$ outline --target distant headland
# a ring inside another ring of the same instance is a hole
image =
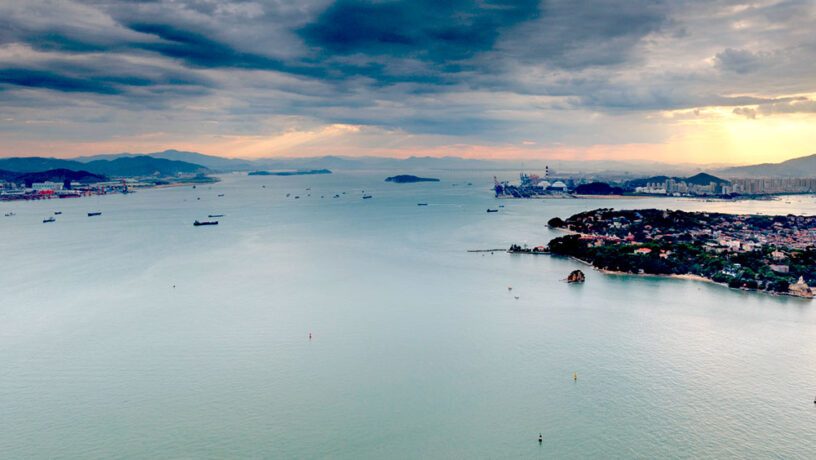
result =
[[[403,183],[429,182],[439,182],[439,179],[435,178],[425,178],[412,175],[395,175],[397,176],[392,176],[385,179],[386,182]]]
[[[816,216],[779,216],[739,215],[705,212],[691,212],[651,209],[617,211],[610,209],[598,209],[576,214],[564,220],[557,217],[549,220],[549,226],[572,233],[551,240],[547,248],[551,254],[570,256],[608,272],[687,277],[709,281],[735,288],[812,298],[813,294],[807,283],[816,283],[816,238],[809,229],[816,227]]]
[[[250,176],[287,176],[304,175],[327,174],[332,174],[332,171],[325,169],[317,169],[313,170],[284,171],[277,172],[265,171],[260,170],[247,173]]]

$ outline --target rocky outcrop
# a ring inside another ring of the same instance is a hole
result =
[[[386,182],[401,183],[431,182],[439,182],[439,179],[435,178],[426,178],[410,175],[395,175],[397,176],[392,176],[385,179]]]
[[[585,281],[585,277],[584,273],[580,270],[576,270],[572,272],[571,272],[567,278],[567,282],[570,283],[582,283]]]
[[[789,291],[791,295],[810,298],[814,296],[814,295],[811,289],[804,281],[803,277],[800,276],[798,282],[789,286]]]

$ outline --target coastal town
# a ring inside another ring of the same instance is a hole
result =
[[[583,175],[562,175],[557,178],[547,166],[543,175],[521,172],[519,176],[520,182],[516,184],[494,178],[493,190],[496,198],[574,198],[609,195],[624,196],[680,197],[729,199],[746,198],[762,198],[774,195],[816,193],[816,178],[749,178],[733,177],[726,179],[702,172],[689,177],[669,177],[664,175],[617,181],[602,177],[591,177]]]
[[[816,282],[816,216],[767,216],[661,210],[654,209],[618,211],[607,208],[578,213],[565,220],[557,217],[548,221],[551,227],[567,231],[572,234],[552,239],[547,248],[550,253],[569,256],[587,262],[600,269],[627,273],[665,275],[693,275],[732,287],[805,297],[814,296],[809,284]]]
[[[0,181],[0,201],[37,200],[70,198],[121,193],[127,194],[139,189],[168,186],[211,183],[216,181],[208,176],[195,176],[145,180],[141,178],[131,178],[115,180],[108,180],[97,182],[80,182],[74,181],[58,182],[52,181],[34,182],[29,184]]]

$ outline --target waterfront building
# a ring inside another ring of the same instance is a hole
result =
[[[789,266],[785,265],[770,264],[769,267],[772,271],[779,273],[788,273],[789,271]]]
[[[559,180],[555,182],[547,188],[548,190],[561,191],[566,191],[567,189],[567,185],[563,182]]]
[[[63,189],[63,184],[59,182],[53,182],[45,181],[47,182],[32,183],[32,189],[37,192],[45,192],[50,191],[52,192]]]

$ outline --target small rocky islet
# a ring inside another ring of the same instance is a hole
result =
[[[387,177],[385,180],[386,182],[401,183],[431,182],[439,182],[439,178],[428,178],[411,175],[394,175],[396,176]]]

